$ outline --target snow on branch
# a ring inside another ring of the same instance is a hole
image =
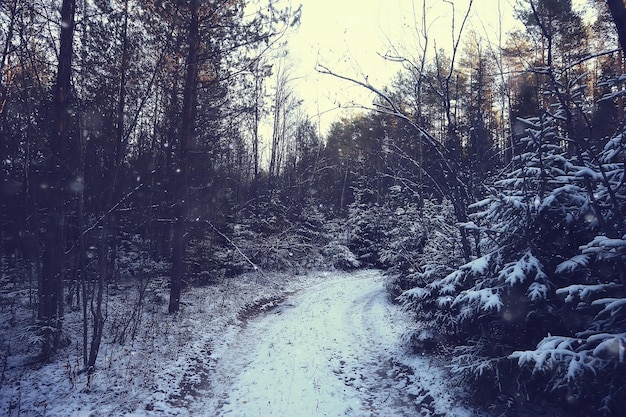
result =
[[[499,279],[512,286],[518,283],[523,283],[529,278],[531,274],[535,274],[534,280],[544,281],[548,279],[539,260],[528,250],[518,261],[507,264],[503,270],[499,273]]]
[[[605,298],[596,300],[591,303],[593,305],[603,305],[604,307],[602,311],[597,315],[600,315],[604,313],[608,313],[612,316],[619,313],[623,310],[626,310],[626,298]]]
[[[537,372],[549,369],[553,369],[556,364],[567,364],[566,380],[570,381],[580,374],[586,368],[592,370],[597,360],[588,355],[588,352],[576,352],[576,347],[580,345],[581,341],[577,338],[558,336],[548,336],[538,343],[536,350],[520,351],[513,352],[508,358],[518,360],[518,366],[522,367],[534,363],[533,372]]]
[[[575,301],[577,297],[582,301],[588,301],[593,295],[622,287],[621,285],[614,283],[607,283],[605,284],[596,284],[592,285],[578,284],[570,285],[566,287],[557,289],[556,292],[557,295],[567,295],[564,301],[569,302]]]
[[[564,385],[578,378],[585,372],[596,374],[602,371],[615,369],[618,363],[623,363],[626,359],[626,333],[603,333],[590,336],[586,340],[581,338],[561,336],[547,336],[537,346],[535,350],[513,352],[508,358],[517,360],[520,367],[533,364],[533,372],[561,369],[561,377],[556,379],[556,386]]]
[[[608,259],[620,257],[626,255],[626,235],[619,239],[615,238],[610,238],[606,236],[596,236],[591,242],[581,247],[582,253],[585,255],[596,255],[600,259]]]
[[[498,292],[498,291],[492,288],[484,288],[486,289],[474,290],[472,289],[463,291],[456,297],[452,305],[465,304],[468,308],[462,309],[461,316],[462,319],[466,319],[474,316],[474,314],[480,311],[484,312],[499,311],[504,305]]]
[[[592,343],[601,342],[593,349],[592,354],[597,357],[616,358],[620,363],[624,363],[626,360],[626,332],[623,333],[615,334],[606,333],[598,334],[591,336],[587,339],[588,342]]]

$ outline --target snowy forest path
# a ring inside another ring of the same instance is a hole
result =
[[[313,286],[290,297],[227,333],[223,341],[213,345],[211,383],[212,399],[201,406],[205,415],[248,417],[257,416],[380,416],[447,415],[439,411],[443,389],[432,393],[414,368],[397,361],[397,356],[406,356],[402,349],[400,339],[408,321],[406,314],[397,306],[389,303],[381,272],[369,270],[341,276]],[[430,361],[426,358],[421,358],[420,367],[432,378]]]

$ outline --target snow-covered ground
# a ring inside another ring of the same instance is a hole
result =
[[[166,305],[153,305],[144,311],[142,329],[134,339],[123,344],[105,344],[100,356],[99,369],[90,381],[80,371],[78,345],[66,350],[56,362],[36,367],[23,366],[25,357],[15,354],[8,357],[0,389],[0,414],[11,416],[229,416],[237,417],[258,416],[469,416],[476,414],[461,405],[460,394],[448,384],[444,370],[432,359],[406,354],[399,338],[409,319],[398,307],[389,303],[379,271],[361,271],[353,273],[317,273],[296,277],[284,275],[242,276],[217,286],[195,289],[188,293],[183,311],[175,317],[165,314]],[[79,317],[69,315],[67,329],[79,327]],[[109,322],[115,318],[116,307],[123,311],[122,302],[111,304]],[[11,339],[4,345],[19,342]]]
[[[198,416],[204,409],[207,415],[216,415],[246,417],[259,416],[379,416],[450,415],[471,415],[468,411],[454,405],[443,383],[443,375],[424,358],[408,361],[400,345],[400,335],[406,323],[405,317],[396,307],[389,304],[379,272],[367,271],[328,280],[289,298],[269,311],[267,315],[256,318],[240,328],[234,328],[214,349],[211,381],[216,388],[213,399],[197,403]]]

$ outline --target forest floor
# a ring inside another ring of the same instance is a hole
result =
[[[99,356],[98,369],[90,378],[81,369],[81,316],[79,311],[70,311],[64,324],[73,344],[58,354],[51,363],[33,364],[29,337],[24,325],[29,320],[26,295],[8,307],[6,290],[0,307],[2,376],[0,383],[0,414],[10,416],[273,416],[416,416],[459,417],[480,415],[465,404],[463,392],[452,385],[443,365],[435,359],[408,353],[400,340],[410,318],[388,299],[380,271],[365,270],[352,273],[324,272],[296,276],[254,274],[226,280],[216,285],[191,289],[185,293],[182,311],[175,315],[166,315],[165,288],[150,288],[139,310],[132,289],[109,288],[106,338]]]

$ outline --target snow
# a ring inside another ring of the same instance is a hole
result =
[[[469,269],[473,274],[477,275],[484,274],[489,266],[490,259],[490,255],[487,255],[474,260],[467,264],[462,268]]]
[[[595,300],[590,305],[604,305],[603,310],[599,314],[605,313],[609,313],[613,310],[614,311],[626,307],[626,298],[605,298],[601,299]]]
[[[388,302],[380,274],[375,271],[367,271],[324,282],[286,301],[283,308],[248,323],[244,327],[234,329],[213,352],[217,360],[212,376],[221,388],[209,404],[201,404],[200,409],[212,411],[206,415],[235,416],[328,416],[413,415],[423,407],[411,397],[418,386],[411,386],[417,372],[408,369],[425,370],[432,367],[428,359],[420,358],[409,366],[399,338],[405,329],[404,313]],[[471,415],[467,410],[454,406],[440,372],[441,380],[432,380],[432,401],[430,412],[442,415]],[[231,385],[227,384],[233,374],[239,374]],[[404,358],[405,364],[396,361]]]
[[[145,305],[139,335],[122,345],[111,342],[109,327],[99,358],[97,372],[90,378],[80,371],[80,315],[69,311],[65,328],[73,334],[72,345],[60,353],[54,362],[36,366],[28,365],[28,356],[18,354],[18,334],[6,334],[12,347],[0,392],[0,410],[9,411],[8,416],[238,416],[453,416],[464,417],[478,414],[463,405],[464,396],[458,387],[451,387],[446,369],[436,359],[407,353],[401,339],[411,320],[399,306],[389,303],[381,272],[368,270],[353,273],[321,272],[302,276],[251,274],[225,281],[219,285],[194,289],[184,294],[182,312],[168,316],[165,303]],[[125,301],[111,296],[108,326],[113,326],[113,310],[123,318]],[[151,299],[167,294],[152,288]]]
[[[477,310],[481,310],[487,312],[492,310],[499,311],[503,305],[503,303],[498,293],[494,289],[489,288],[478,290],[465,290],[461,292],[461,294],[456,297],[452,305],[460,304],[464,304],[464,303],[472,305]],[[468,313],[471,313],[471,310],[467,310]]]
[[[572,302],[577,295],[582,300],[588,300],[590,296],[605,291],[616,289],[620,287],[620,285],[616,283],[606,283],[604,284],[596,284],[592,285],[582,284],[573,284],[556,290],[556,294],[559,295],[567,294],[565,301],[568,302]]]
[[[556,266],[555,273],[558,274],[570,273],[587,266],[589,263],[589,257],[586,255],[576,255]]]
[[[548,287],[542,283],[534,282],[530,284],[527,293],[528,297],[533,301],[537,301],[542,300],[547,298],[548,291]]]
[[[582,252],[585,255],[592,254],[596,254],[600,259],[604,258],[609,259],[617,256],[621,256],[624,250],[626,250],[626,239],[620,239],[610,238],[606,236],[596,236],[589,244],[581,246]]]
[[[504,280],[507,284],[512,286],[516,284],[525,282],[526,280],[533,271],[536,271],[534,280],[543,280],[547,277],[543,271],[542,273],[542,266],[539,260],[534,256],[529,249],[522,257],[522,258],[515,262],[508,263],[505,267],[499,274],[499,279]]]
[[[593,356],[600,356],[604,354],[617,358],[617,361],[624,362],[626,351],[626,332],[619,334],[602,334],[594,335],[588,338],[588,341],[592,342],[601,341],[593,350]]]
[[[594,180],[598,181],[602,180],[602,174],[590,168],[587,167],[583,167],[578,169],[578,170],[575,174],[576,177],[588,177]]]

